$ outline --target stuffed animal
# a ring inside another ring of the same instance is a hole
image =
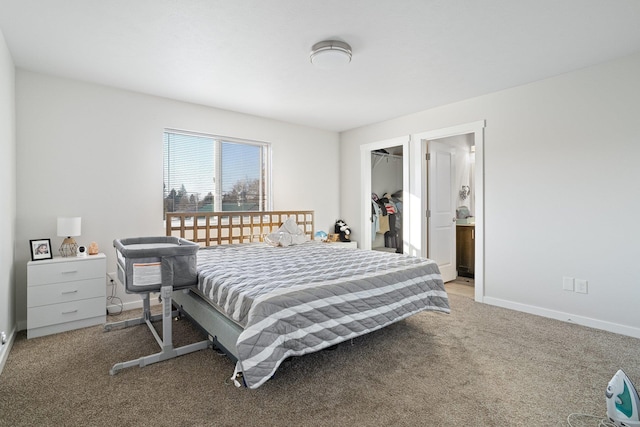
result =
[[[344,221],[340,219],[336,221],[335,226],[334,232],[339,235],[339,237],[340,241],[344,242],[348,242],[350,241],[350,237],[351,231],[350,229]]]

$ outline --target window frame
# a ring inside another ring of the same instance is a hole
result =
[[[221,183],[223,183],[222,176],[222,143],[228,143],[245,145],[259,147],[262,166],[260,174],[264,173],[264,185],[259,187],[265,189],[264,202],[260,209],[251,212],[258,212],[271,211],[273,204],[272,161],[272,144],[269,142],[204,133],[172,128],[163,128],[163,188],[166,179],[165,172],[165,149],[164,142],[166,134],[173,134],[210,139],[214,145],[214,187],[212,192],[214,200],[213,208],[213,212],[231,212],[222,210],[222,198],[223,192]],[[163,189],[163,215],[166,219],[165,202],[168,192],[172,190],[168,188]]]

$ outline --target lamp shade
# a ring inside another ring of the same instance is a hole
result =
[[[81,236],[81,217],[57,217],[57,235],[60,237],[64,237]]]

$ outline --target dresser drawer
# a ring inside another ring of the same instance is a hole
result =
[[[36,328],[80,320],[98,316],[104,316],[106,313],[105,297],[99,297],[86,300],[81,300],[35,307],[31,307],[27,309],[27,328],[30,329]]]
[[[104,256],[93,259],[74,259],[66,258],[59,261],[38,263],[30,263],[28,266],[28,286],[83,280],[97,278],[105,280],[106,260]]]
[[[106,289],[105,279],[101,278],[87,280],[36,286],[29,286],[27,290],[27,294],[28,307],[34,307],[46,305],[100,297],[105,298],[106,294],[105,287]]]

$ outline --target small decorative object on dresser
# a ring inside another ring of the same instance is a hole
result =
[[[89,244],[88,253],[90,255],[96,255],[99,253],[99,249],[97,243],[95,242],[91,242],[90,246]]]
[[[57,257],[44,261],[35,262],[30,260],[27,265],[27,339],[105,323],[106,317],[106,257],[103,253],[90,257]]]
[[[35,240],[30,240],[31,256],[31,260],[34,261],[49,259],[52,259],[52,256],[50,239],[37,239]]]

